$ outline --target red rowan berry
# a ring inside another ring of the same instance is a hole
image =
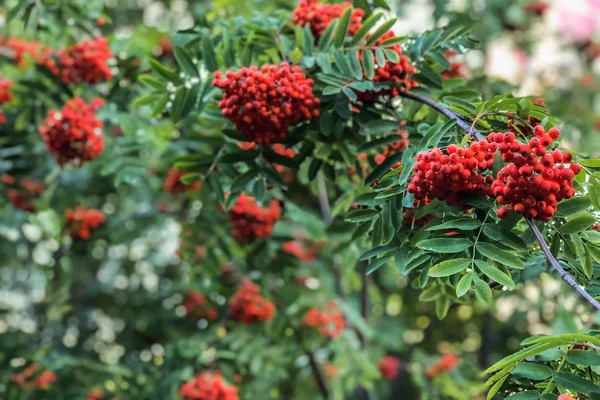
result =
[[[335,302],[331,301],[326,305],[324,310],[322,311],[316,308],[312,308],[308,310],[303,319],[303,324],[307,326],[316,328],[321,336],[333,339],[339,336],[345,327],[345,323],[343,315],[341,311],[339,311]]]
[[[48,116],[38,130],[42,136],[49,152],[56,155],[57,161],[61,166],[72,161],[75,165],[82,166],[85,161],[94,159],[100,155],[104,148],[104,139],[102,135],[103,124],[95,117],[95,111],[104,104],[103,100],[95,98],[88,104],[78,96],[67,102],[61,111],[49,110]]]
[[[509,213],[508,209],[504,207],[500,208],[499,207],[497,214],[500,219],[504,219],[508,217],[508,213]]]
[[[230,315],[233,320],[247,324],[252,324],[261,321],[269,322],[272,319],[275,311],[275,307],[273,303],[260,295],[260,287],[252,283],[248,279],[243,279],[241,288],[233,294],[230,300]]]
[[[267,207],[260,207],[253,197],[241,194],[237,201],[229,212],[229,218],[233,225],[231,233],[236,240],[241,243],[258,238],[265,238],[270,236],[272,232],[274,224],[278,221],[281,215],[281,209],[278,201],[273,199]]]
[[[379,360],[378,365],[380,371],[383,376],[384,377],[389,380],[393,380],[397,376],[400,366],[400,359],[392,355],[388,355]]]
[[[65,50],[59,51],[58,55],[60,74],[63,83],[73,83],[78,84],[84,82],[93,84],[105,81],[110,81],[112,78],[112,71],[108,64],[108,60],[114,56],[105,37],[97,37],[91,40],[85,40],[70,47]]]
[[[10,89],[12,87],[12,83],[10,80],[6,80],[0,79],[0,105],[4,103],[10,102],[12,100],[13,96]]]
[[[298,6],[293,13],[293,19],[294,23],[300,26],[309,25],[314,37],[318,40],[331,22],[335,19],[341,17],[347,8],[352,7],[352,3],[346,2],[339,4],[318,4],[319,0],[301,0]],[[360,27],[365,14],[363,9],[357,8],[352,11],[350,19],[348,30],[349,35],[354,35]]]
[[[179,394],[184,400],[237,400],[239,399],[237,387],[229,386],[222,377],[221,373],[218,371],[213,371],[211,372],[205,372],[196,377],[189,380],[180,387]]]
[[[409,59],[402,51],[400,44],[388,47],[388,51],[393,51],[398,55],[399,61],[395,63],[388,60],[384,67],[379,67],[375,68],[375,72],[372,81],[377,82],[391,82],[401,86],[403,90],[408,91],[419,84],[411,78],[417,71],[415,67],[411,65]],[[392,98],[397,97],[399,93],[398,87],[394,87],[389,89],[384,89],[377,91],[356,92],[358,100],[371,102],[377,100],[383,96],[388,96]],[[389,31],[378,39],[375,44],[380,45],[388,39],[395,37],[395,34],[391,31]],[[360,53],[359,58],[362,62],[362,53]]]
[[[289,127],[318,116],[320,100],[313,95],[313,80],[307,78],[301,68],[283,62],[278,66],[274,65],[264,66],[259,70],[255,67],[243,68],[238,72],[227,72],[224,80],[219,72],[215,73],[214,86],[220,88],[224,91],[223,99],[219,103],[223,115],[235,124],[237,129],[255,143],[269,145],[281,140],[285,137]],[[249,101],[254,105],[251,109],[244,107]]]
[[[105,214],[101,211],[96,209],[85,209],[79,205],[73,210],[69,209],[65,211],[66,225],[71,234],[71,237],[86,240],[90,239],[91,235],[91,231],[98,229],[106,220]]]

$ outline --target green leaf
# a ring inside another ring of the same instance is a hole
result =
[[[402,157],[402,153],[396,153],[391,156],[387,158],[369,174],[365,180],[365,185],[369,186],[373,184],[376,180],[380,178],[389,171],[391,167],[395,165],[399,161],[401,161]]]
[[[558,206],[557,211],[555,215],[557,217],[564,217],[579,213],[579,212],[587,210],[591,206],[591,202],[587,196],[580,196],[578,197],[574,197],[570,199],[561,201]]]
[[[503,265],[504,265],[518,269],[523,269],[524,267],[523,263],[518,257],[513,254],[509,252],[498,248],[491,243],[479,242],[476,246],[477,251],[478,251],[484,256],[498,262]]]
[[[475,284],[475,293],[477,298],[482,302],[489,305],[492,301],[492,292],[489,286],[486,282],[479,278],[475,276],[474,278]]]
[[[341,47],[348,32],[351,15],[353,11],[353,7],[347,7],[346,9],[340,18],[337,23],[335,32],[334,37],[334,41],[333,43],[335,47]]]
[[[600,244],[600,232],[593,230],[587,230],[589,231],[582,232],[580,236],[581,236],[581,238],[589,242],[596,244]]]
[[[506,375],[499,379],[490,389],[486,397],[486,400],[492,400],[492,399],[500,389],[502,386],[504,382],[508,377],[509,376],[507,373]]]
[[[374,31],[367,40],[367,46],[369,46],[373,44],[381,37],[390,30],[397,20],[395,18],[385,22]]]
[[[436,285],[434,285],[426,289],[421,292],[418,298],[419,301],[424,302],[428,302],[433,301],[439,298],[442,294],[441,288]]]
[[[568,221],[557,230],[563,235],[567,235],[581,232],[587,229],[596,222],[596,218],[592,214],[586,213],[580,213],[568,219]]]
[[[357,50],[350,50],[348,53],[348,59],[352,74],[355,80],[362,80],[363,78],[363,73],[362,68],[360,64],[358,52]]]
[[[219,68],[214,49],[213,44],[209,36],[205,35],[202,39],[202,52],[204,61],[208,70],[212,72],[216,71]]]
[[[223,163],[231,163],[247,161],[253,160],[259,157],[260,153],[258,150],[242,150],[226,154],[221,157],[219,161]]]
[[[485,236],[486,236],[492,240],[499,242],[515,250],[520,251],[527,251],[527,244],[518,236],[510,230],[500,225],[494,224],[484,224],[482,230]]]
[[[242,174],[237,176],[233,181],[231,185],[231,191],[236,193],[242,191],[248,183],[259,175],[259,170],[256,169],[252,169]]]
[[[375,71],[374,60],[374,56],[372,51],[367,49],[362,51],[362,60],[364,72],[368,80],[372,80],[374,76]]]
[[[318,43],[318,47],[320,51],[325,51],[329,49],[331,45],[333,36],[333,33],[335,29],[337,24],[337,20],[332,20],[321,36]]]
[[[512,288],[516,287],[511,277],[507,275],[492,265],[482,260],[475,260],[475,263],[481,272],[482,272],[491,279],[503,285]]]
[[[439,225],[432,226],[426,229],[429,231],[434,231],[448,229],[455,229],[469,231],[476,229],[480,227],[480,223],[478,220],[471,218],[462,218],[458,219],[445,222]]]
[[[374,13],[364,21],[359,29],[353,37],[351,42],[351,46],[355,46],[368,34],[372,27],[374,27],[383,14],[381,13]]]
[[[392,256],[386,256],[377,259],[371,262],[367,268],[368,269],[364,272],[368,275],[376,271],[383,265],[388,262],[391,257],[392,259]]]
[[[501,155],[500,151],[497,150],[494,156],[493,167],[492,172],[492,176],[496,177],[497,176],[499,171],[504,167],[504,162]]]
[[[19,1],[14,7],[9,10],[6,16],[5,26],[6,24],[7,26],[9,22],[16,17],[19,13],[25,6],[27,4],[31,2],[31,0],[19,0]]]
[[[387,253],[392,251],[396,249],[397,246],[394,244],[389,244],[385,246],[381,246],[370,250],[364,253],[359,257],[359,261],[363,261],[380,255],[381,254]],[[367,210],[370,211],[372,210]]]
[[[552,369],[548,367],[543,365],[530,362],[523,362],[518,364],[512,372],[512,374],[522,378],[540,381],[548,378],[553,375]]]
[[[160,80],[150,75],[146,74],[138,76],[138,80],[145,85],[149,87],[157,90],[163,92],[167,91],[166,85]]]
[[[403,247],[400,247],[394,254],[394,258],[395,262],[398,272],[402,274],[405,272],[407,265],[408,258],[408,254],[409,254],[407,249]]]
[[[473,245],[472,241],[468,239],[464,238],[437,238],[433,239],[428,239],[418,242],[416,246],[419,248],[426,250],[433,251],[437,253],[457,253],[465,250]]]
[[[447,260],[433,266],[429,271],[429,276],[434,277],[444,277],[453,275],[462,271],[471,265],[471,260],[466,258],[460,258],[456,259]]]
[[[577,160],[580,165],[592,168],[599,168],[600,166],[600,158],[595,158],[597,159],[579,159]]]
[[[600,247],[593,246],[588,244],[587,246],[586,244],[586,248],[590,255],[596,262],[600,263]]]
[[[170,99],[170,93],[169,95],[168,93],[161,96],[152,109],[151,116],[155,117],[162,113]]]
[[[195,77],[199,77],[199,72],[197,68],[187,50],[180,46],[174,46],[174,54],[178,64],[185,73],[189,76]]]
[[[350,212],[346,215],[345,220],[349,222],[361,222],[373,219],[377,215],[380,213],[376,210],[370,209],[358,209]]]
[[[199,85],[194,85],[189,89],[184,87],[179,90],[176,95],[173,104],[171,111],[171,118],[173,122],[177,122],[185,117],[189,114],[196,104],[198,96]]]
[[[322,165],[322,160],[316,159],[316,158],[312,160],[308,170],[308,176],[309,180],[313,180],[316,176]]]
[[[473,274],[469,273],[467,273],[460,279],[456,287],[456,293],[457,297],[461,297],[467,293],[471,286],[473,277]]]
[[[399,129],[399,123],[394,120],[381,119],[377,119],[361,125],[359,132],[360,135],[367,136],[372,135],[387,134],[398,129]],[[401,138],[397,135],[397,141]]]
[[[571,350],[567,353],[566,358],[567,361],[572,364],[584,366],[600,366],[600,355],[594,351],[590,351],[575,349],[576,350]]]
[[[437,316],[439,320],[443,320],[446,316],[450,307],[450,300],[446,297],[441,297],[436,300],[435,305],[436,316]]]
[[[177,75],[177,73],[159,63],[157,60],[152,59],[150,62],[151,67],[161,76],[169,81],[176,83],[180,83],[182,82],[181,78]]]
[[[578,392],[590,394],[591,393],[600,393],[600,387],[589,380],[582,377],[569,372],[562,371],[555,373],[554,379],[556,384],[566,389]]]

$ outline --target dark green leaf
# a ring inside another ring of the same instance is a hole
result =
[[[476,246],[477,251],[478,251],[484,256],[500,263],[500,264],[508,266],[519,269],[523,269],[524,267],[523,263],[518,257],[511,253],[507,251],[498,248],[490,243],[479,242]]]
[[[437,238],[433,239],[428,239],[418,242],[416,246],[419,248],[426,250],[433,251],[437,253],[458,253],[465,250],[473,245],[472,241],[468,239],[464,238]]]
[[[481,272],[482,272],[491,279],[503,285],[512,288],[516,287],[511,277],[506,274],[494,266],[482,260],[475,260],[475,263]]]
[[[433,266],[429,271],[429,276],[434,277],[444,277],[453,275],[462,271],[471,265],[471,260],[466,258],[460,258],[456,259],[447,260]]]
[[[185,73],[189,76],[195,77],[199,77],[199,72],[197,67],[194,63],[192,59],[187,50],[180,46],[174,46],[174,54],[178,64]]]

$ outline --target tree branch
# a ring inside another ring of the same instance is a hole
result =
[[[583,298],[599,311],[600,309],[600,303],[595,299],[572,278],[562,267],[552,254],[542,234],[531,218],[524,217],[536,238],[545,256],[553,269],[558,272],[561,278],[567,283]],[[440,113],[448,118],[456,121],[458,126],[469,134],[480,140],[485,140],[485,137],[476,129],[468,124],[456,114],[443,105],[435,101],[425,97],[409,93],[401,92],[400,96],[428,105]]]

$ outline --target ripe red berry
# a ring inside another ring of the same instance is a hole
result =
[[[504,219],[508,217],[509,210],[507,208],[503,207],[501,208],[499,208],[497,214],[500,219]]]

